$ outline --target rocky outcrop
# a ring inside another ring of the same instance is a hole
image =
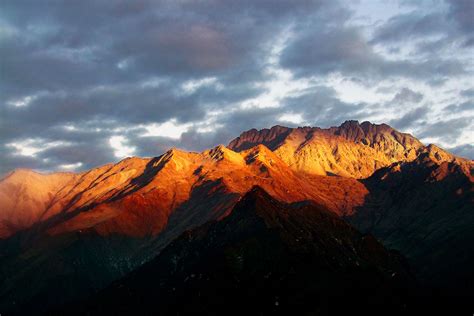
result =
[[[414,160],[425,148],[422,143],[412,136],[408,134],[398,132],[386,124],[379,125],[368,122],[346,121],[341,126],[325,129],[305,127],[290,129],[277,126],[259,131],[254,129],[246,132],[229,143],[228,147],[237,151],[260,144],[268,144],[273,151],[294,170],[311,174],[326,175],[334,174],[347,177],[364,178],[368,177],[377,169],[388,166],[394,162]]]

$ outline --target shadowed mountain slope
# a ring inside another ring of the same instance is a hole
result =
[[[336,314],[343,311],[362,312],[368,313],[383,310],[393,314],[404,312],[406,289],[412,289],[413,283],[410,273],[399,255],[388,251],[370,235],[362,235],[330,211],[310,203],[295,205],[284,204],[274,199],[259,187],[255,187],[237,203],[230,215],[220,222],[211,222],[199,228],[186,232],[164,249],[159,256],[124,279],[115,283],[84,304],[66,309],[91,314],[177,314],[188,313],[219,314],[225,311],[231,314],[243,312],[252,314],[299,313]]]
[[[431,285],[448,290],[453,294],[469,293],[474,294],[472,267],[474,266],[474,190],[473,182],[474,178],[472,163],[459,163],[447,161],[439,158],[446,153],[435,147],[432,152],[421,155],[414,161],[407,163],[397,163],[389,167],[380,169],[369,178],[363,182],[371,192],[363,206],[346,219],[361,231],[372,233],[388,247],[400,250],[411,262],[420,280]]]

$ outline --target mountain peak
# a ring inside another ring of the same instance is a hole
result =
[[[229,143],[228,148],[238,152],[245,151],[260,144],[267,147],[281,160],[295,170],[311,174],[325,175],[330,174],[360,178],[368,177],[377,169],[388,166],[395,162],[402,161],[412,161],[423,151],[424,145],[417,139],[409,134],[399,132],[386,124],[376,124],[366,121],[360,123],[356,120],[347,120],[339,126],[323,129],[316,127],[308,127],[290,128],[277,125],[269,129],[257,130],[253,129],[243,133]]]
[[[203,154],[208,157],[216,161],[229,161],[236,164],[243,164],[243,159],[241,155],[240,154],[233,151],[225,146],[221,144],[209,150],[204,151]]]
[[[187,154],[187,152],[178,148],[174,147],[171,148],[167,151],[166,152],[164,155],[166,156],[170,156],[177,155]]]
[[[241,198],[240,201],[254,201],[260,198],[269,199],[273,199],[262,187],[258,185],[254,185],[251,189],[246,192]]]
[[[235,151],[242,151],[253,147],[258,144],[262,144],[273,150],[277,148],[293,129],[278,125],[276,125],[269,129],[265,128],[260,130],[252,129],[242,133],[241,135],[233,140],[229,143],[228,148],[229,148]]]
[[[355,143],[361,142],[367,145],[382,141],[384,135],[387,135],[389,137],[393,137],[392,133],[402,135],[402,134],[394,129],[390,126],[386,124],[375,124],[368,121],[365,121],[360,124],[357,120],[351,120],[343,122],[339,127],[333,128],[335,134],[343,137],[350,141],[357,142]],[[411,138],[415,139],[414,137],[410,135]]]
[[[360,126],[358,120],[347,120],[343,122],[340,126],[341,127],[345,127],[343,128],[349,127],[353,127]]]
[[[259,202],[259,201],[268,200],[272,200],[273,198],[261,187],[257,185],[254,185],[251,189],[246,192],[239,200],[235,206],[234,211],[242,209],[249,209],[250,205],[253,209]]]

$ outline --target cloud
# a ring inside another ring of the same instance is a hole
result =
[[[421,137],[442,139],[446,142],[454,142],[466,128],[472,127],[474,116],[466,116],[468,117],[463,117],[429,123],[422,127],[422,129],[418,136]]]
[[[473,17],[474,7],[474,2],[467,0],[448,0],[450,7],[449,14],[448,16],[457,22],[458,27],[464,32],[471,35],[474,30],[474,21]]]
[[[430,78],[430,80],[443,78],[447,76],[462,75],[467,71],[462,63],[457,60],[447,60],[440,58],[435,58],[415,62],[408,59],[391,60],[378,53],[374,49],[364,37],[360,29],[353,27],[336,27],[332,26],[325,29],[313,27],[297,35],[282,53],[281,66],[290,69],[300,76],[313,76],[318,75],[322,76],[334,73],[345,74],[361,78],[372,83],[388,77],[399,78],[403,77],[413,79]]]
[[[459,114],[466,111],[474,111],[474,100],[468,100],[470,101],[466,101],[459,104],[451,104],[444,108],[443,110],[447,112],[456,113],[454,114]]]
[[[429,14],[420,14],[419,11],[412,11],[405,14],[396,15],[391,18],[384,24],[378,28],[376,30],[372,40],[373,43],[389,43],[401,41],[406,41],[407,39],[420,38],[426,37],[428,35],[435,35],[444,33],[446,25],[442,22],[446,17],[438,12]]]
[[[422,93],[416,92],[408,88],[403,88],[402,90],[397,93],[391,101],[391,103],[397,104],[418,103],[422,100],[424,96],[423,95]]]
[[[326,127],[350,119],[366,120],[375,116],[402,128],[416,125],[422,135],[436,135],[439,139],[457,143],[470,141],[459,137],[468,127],[460,116],[472,111],[472,55],[467,45],[472,37],[472,21],[465,16],[473,2],[453,1],[431,8],[425,4],[412,5],[410,10],[392,14],[390,19],[377,17],[377,12],[367,11],[378,23],[369,26],[355,23],[353,7],[337,1],[315,0],[240,1],[236,2],[208,1],[104,1],[88,0],[71,2],[6,0],[0,3],[0,95],[0,174],[21,166],[43,170],[82,170],[113,161],[125,155],[156,156],[173,146],[198,151],[228,141],[246,129],[270,127],[278,123],[292,125],[305,124]],[[426,121],[439,122],[445,131],[439,133]],[[407,107],[401,115],[392,109],[398,106]],[[452,119],[460,119],[459,125],[450,126]]]
[[[470,159],[474,159],[474,145],[470,144],[464,144],[459,146],[448,148],[448,150],[449,150],[456,155]]]
[[[429,111],[429,108],[425,106],[422,106],[409,111],[399,118],[391,120],[389,123],[392,126],[398,129],[402,130],[407,128],[412,127],[418,122],[423,119],[425,119]]]
[[[444,2],[427,2],[421,1],[411,3],[411,11],[392,16],[388,21],[378,27],[375,31],[371,42],[377,44],[397,44],[408,41],[406,40],[419,41],[417,53],[428,52],[434,53],[457,46],[458,49],[472,45],[474,38],[472,31],[474,30],[474,24],[472,16],[474,11],[474,5],[472,1],[468,0],[447,0]],[[433,10],[433,7],[440,7],[444,10]]]
[[[341,101],[338,97],[336,92],[333,88],[325,86],[316,86],[308,89],[304,94],[293,97],[287,97],[283,102],[283,108],[288,112],[298,113],[306,124],[316,126],[327,127],[337,125],[346,120],[363,118],[366,110],[363,104],[351,104]]]
[[[470,97],[470,98],[474,97],[474,88],[468,88],[470,89],[461,90],[460,92],[460,96],[465,97]]]

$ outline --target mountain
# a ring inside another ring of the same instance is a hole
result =
[[[118,163],[104,166],[76,175],[64,184],[45,189],[44,201],[36,202],[36,222],[22,230],[3,235],[4,240],[0,242],[0,298],[0,309],[8,311],[13,305],[48,307],[100,289],[113,280],[124,275],[152,258],[165,246],[186,230],[203,224],[210,220],[226,217],[241,195],[248,191],[253,185],[259,185],[275,197],[288,202],[311,200],[339,214],[349,214],[355,205],[362,205],[367,191],[356,179],[329,177],[307,176],[296,173],[262,144],[248,150],[238,153],[221,146],[199,153],[188,153],[174,148],[161,156],[149,159],[129,158]],[[31,192],[37,192],[24,179],[37,174],[31,171],[11,174],[0,182],[0,191],[8,188],[17,194],[2,194],[1,205],[12,205],[13,209],[8,214],[22,215],[15,210],[27,207],[25,203],[31,200]],[[10,215],[1,219],[9,228],[14,218]],[[66,288],[56,286],[57,279],[70,286]],[[47,178],[57,176],[52,174],[41,176]]]
[[[276,197],[289,202],[308,199],[329,205],[330,209],[339,213],[349,213],[353,204],[362,203],[364,191],[362,185],[355,189],[360,191],[349,196],[344,192],[358,185],[357,181],[350,179],[317,179],[318,184],[313,185],[314,177],[300,175],[286,165],[282,160],[266,147],[262,145],[257,145],[253,148],[237,153],[223,146],[219,146],[201,153],[189,153],[176,149],[172,149],[163,155],[152,159],[128,158],[114,165],[107,165],[79,174],[59,174],[41,175],[31,171],[14,172],[0,182],[0,203],[9,211],[0,213],[0,219],[4,228],[0,237],[7,237],[19,230],[35,225],[40,230],[52,235],[73,231],[92,229],[103,236],[117,233],[138,237],[158,234],[163,230],[172,211],[185,203],[190,204],[198,192],[221,189],[228,197],[202,211],[209,213],[204,217],[200,216],[200,220],[206,222],[209,218],[224,216],[235,199],[254,185],[260,185]],[[28,221],[21,225],[16,224],[25,220],[24,210],[29,210]],[[328,188],[333,185],[340,187],[337,193]],[[333,199],[334,194],[339,194],[339,199]]]
[[[341,126],[325,129],[309,127],[289,128],[278,126],[258,131],[253,129],[243,133],[229,143],[228,147],[237,152],[250,148],[258,144],[262,144],[268,147],[281,159],[294,170],[310,174],[325,175],[333,174],[347,177],[366,178],[379,168],[388,166],[396,162],[414,160],[425,148],[422,143],[412,136],[408,134],[398,132],[386,124],[376,125],[366,121],[360,124],[356,121],[346,121]]]
[[[257,185],[282,203],[311,203],[320,209],[332,212],[364,233],[372,234],[387,247],[396,249],[406,256],[418,279],[427,286],[445,291],[473,294],[471,277],[473,234],[473,162],[453,155],[433,145],[425,146],[411,135],[401,133],[384,124],[378,125],[365,122],[347,121],[340,126],[327,129],[306,127],[296,128],[276,127],[245,132],[226,147],[221,145],[199,153],[172,149],[160,156],[151,158],[134,157],[79,173],[40,174],[30,170],[16,170],[0,180],[0,310],[7,312],[30,306],[38,312],[96,292],[153,259],[184,232],[214,221],[222,221],[232,215],[232,210],[244,194]]]
[[[0,224],[0,237],[7,237],[17,231],[28,228],[37,222],[42,220],[43,213],[53,201],[53,195],[69,182],[75,180],[78,176],[72,173],[58,173],[46,175],[23,169],[19,169],[12,172],[4,179],[0,183],[0,199],[1,203]]]
[[[413,279],[402,258],[396,253],[388,251],[371,236],[361,234],[332,212],[312,203],[285,204],[276,200],[259,187],[254,187],[240,199],[229,216],[221,221],[212,222],[184,233],[162,251],[160,255],[122,280],[118,281],[89,300],[66,308],[81,314],[97,315],[108,314],[197,314],[248,313],[257,315],[280,313],[299,313],[337,314],[344,311],[371,313],[384,311],[389,314],[403,313],[407,303],[406,293],[414,287]]]
[[[435,146],[429,146],[428,151],[410,163],[397,163],[377,171],[363,182],[371,193],[367,197],[367,202],[355,212],[345,219],[363,232],[374,234],[378,238],[388,247],[400,250],[404,255],[408,257],[420,280],[437,287],[448,289],[453,294],[474,293],[474,278],[471,267],[474,266],[474,194],[474,178],[472,162],[456,158]]]

